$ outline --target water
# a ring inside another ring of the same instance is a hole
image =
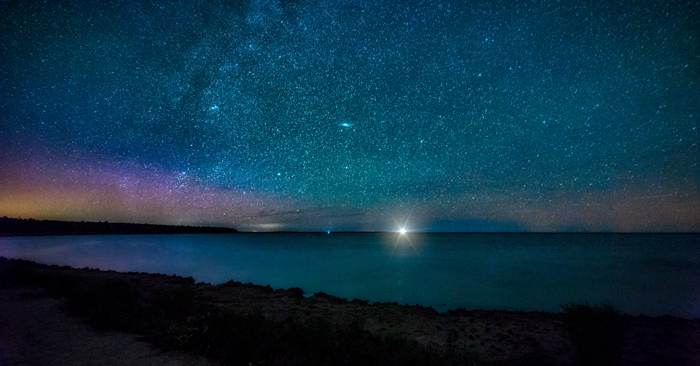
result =
[[[9,258],[21,258],[43,263],[126,271],[152,272],[194,277],[196,281],[218,284],[232,279],[280,288],[300,287],[309,292],[323,292],[344,298],[429,306],[441,311],[455,308],[560,311],[559,305],[570,302],[609,303],[622,312],[655,316],[666,314],[687,318],[700,317],[700,236],[693,234],[410,234],[403,236],[391,233],[383,234],[251,234],[223,235],[163,235],[20,237],[0,238],[0,255]]]

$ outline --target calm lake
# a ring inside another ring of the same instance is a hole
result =
[[[0,256],[32,260],[41,263],[97,268],[105,270],[148,272],[192,276],[196,281],[217,284],[232,280],[282,288],[299,287],[309,293],[322,292],[349,299],[357,298],[374,302],[396,302],[403,304],[431,306],[440,312],[456,308],[477,309],[561,311],[559,305],[569,302],[609,303],[622,312],[655,316],[666,314],[687,318],[700,317],[700,234],[422,234],[410,233],[405,236],[392,233],[291,233],[279,234],[241,233],[243,234],[14,237],[0,238]]]

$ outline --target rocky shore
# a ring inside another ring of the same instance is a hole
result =
[[[394,303],[370,303],[358,300],[349,301],[322,293],[306,294],[300,288],[280,289],[232,281],[218,285],[195,283],[192,278],[142,273],[127,273],[42,265],[25,261],[0,258],[0,289],[34,286],[44,288],[49,295],[68,298],[74,309],[82,309],[95,325],[129,330],[162,347],[201,351],[212,347],[194,339],[200,337],[207,342],[220,342],[206,333],[215,321],[211,314],[219,310],[251,317],[262,327],[272,327],[275,333],[319,328],[315,324],[322,324],[333,337],[347,329],[355,329],[357,333],[346,333],[335,343],[366,344],[372,339],[399,340],[400,347],[417,347],[428,353],[426,360],[434,353],[460,355],[460,363],[503,365],[570,365],[581,364],[580,350],[573,343],[565,325],[565,315],[561,313],[522,312],[457,309],[443,313],[420,306],[404,306]],[[614,364],[629,365],[700,365],[700,319],[689,320],[665,316],[656,318],[621,315],[624,326],[624,341],[615,357]],[[257,361],[269,364],[295,364],[292,359],[277,355],[271,359]],[[90,301],[92,296],[103,296],[110,306],[96,305]],[[253,324],[234,320],[244,328]],[[152,320],[142,330],[143,318]],[[262,334],[260,339],[279,337]],[[312,340],[302,344],[315,345]],[[215,351],[211,356],[221,358]],[[274,342],[287,342],[276,338]],[[313,354],[315,348],[306,351]]]

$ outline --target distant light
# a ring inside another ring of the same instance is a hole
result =
[[[330,234],[332,232],[329,230],[328,229],[327,234]]]
[[[401,228],[400,230],[400,234],[403,235],[405,235],[406,232],[405,228]]]

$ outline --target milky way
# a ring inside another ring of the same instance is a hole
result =
[[[554,2],[544,1],[385,1],[98,2],[68,1],[4,1],[0,6],[0,215],[51,219],[232,226],[245,231],[293,230],[395,230],[406,222],[408,230],[437,231],[700,231],[700,5],[693,1]]]

